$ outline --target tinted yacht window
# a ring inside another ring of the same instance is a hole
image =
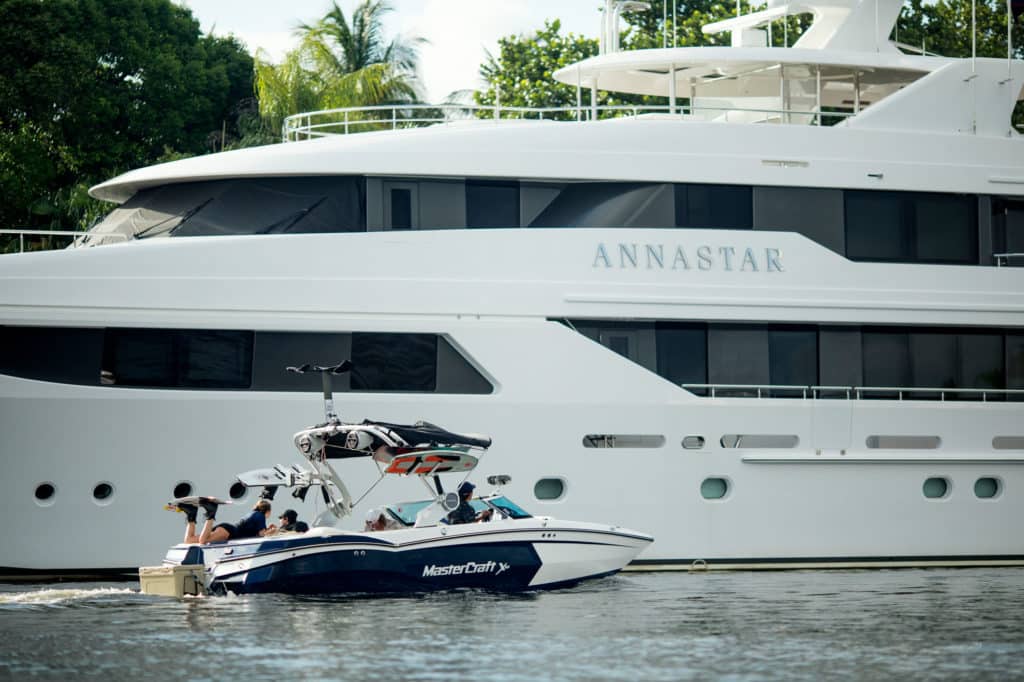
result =
[[[240,389],[250,387],[252,366],[253,333],[248,331],[142,329],[106,329],[101,372],[101,383],[108,385],[166,388],[207,388]]]
[[[672,215],[672,194],[670,185],[633,183],[585,183],[569,183],[559,193],[531,223],[529,227],[666,227],[671,225]]]
[[[436,389],[437,356],[437,335],[428,334],[352,333],[352,360],[354,367],[350,380],[351,389],[357,391],[399,391],[432,392]]]
[[[466,201],[466,227],[471,228],[504,228],[520,226],[520,192],[518,183],[504,183],[473,181],[467,181],[465,185]]]
[[[753,209],[752,190],[751,186],[691,184],[677,184],[675,188],[675,223],[677,227],[727,229],[751,229],[753,224]]]
[[[203,182],[174,184],[143,190],[110,214],[95,230],[99,233],[116,232],[140,238],[164,235],[185,236],[291,233],[316,233],[361,231],[366,229],[365,182],[360,177],[329,176],[325,177],[264,178],[240,178]]]
[[[102,353],[104,329],[64,329],[60,328],[0,326],[0,374],[15,376],[38,380],[77,384],[99,384],[98,372]]]
[[[850,190],[845,193],[846,255],[852,260],[969,264],[978,262],[977,200],[974,196],[941,194]]]
[[[657,374],[676,384],[692,383],[697,384],[707,383],[707,330],[705,325],[696,325],[669,323],[658,323],[656,329],[657,357]]]

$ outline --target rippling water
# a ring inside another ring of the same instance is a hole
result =
[[[49,679],[83,673],[111,678],[218,679],[364,679],[437,680],[481,678],[491,681],[548,679],[567,680],[614,679],[618,680],[888,678],[1005,679],[1024,676],[1024,569],[920,570],[734,573],[626,574],[565,590],[509,596],[476,591],[383,598],[305,598],[268,595],[177,600],[138,594],[137,583],[93,583],[50,585],[0,585],[0,678],[35,676]]]

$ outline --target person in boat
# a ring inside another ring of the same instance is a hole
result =
[[[449,513],[446,519],[449,524],[464,524],[490,520],[493,511],[489,509],[477,513],[470,503],[473,493],[475,489],[475,485],[468,481],[464,481],[460,486],[458,491],[460,498],[460,504],[456,509]]]
[[[309,525],[297,519],[297,512],[289,508],[279,516],[280,525],[278,527],[278,531],[286,531],[302,533],[309,530]]]
[[[365,518],[364,531],[371,531],[392,530],[400,527],[399,523],[390,517],[385,508],[371,508],[367,513]]]
[[[200,500],[198,505],[178,503],[178,508],[186,514],[187,522],[184,542],[188,544],[205,544],[252,537],[260,537],[277,532],[277,527],[272,524],[268,526],[267,521],[271,511],[271,505],[268,499],[259,499],[252,511],[236,524],[222,523],[213,526],[219,504],[208,500]],[[206,517],[203,528],[198,537],[195,532],[198,507],[202,507]]]

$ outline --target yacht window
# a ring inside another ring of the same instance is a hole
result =
[[[875,331],[863,330],[862,335],[862,352],[864,385],[879,387],[908,387],[912,385],[911,374],[911,361],[908,334],[904,332]],[[881,397],[895,397],[886,395]]]
[[[1005,338],[1006,368],[1006,375],[1007,379],[1006,387],[1009,389],[1024,389],[1024,334],[1007,334]],[[1016,399],[1021,399],[1020,395]]]
[[[977,199],[973,196],[945,194],[848,190],[845,194],[846,254],[851,260],[967,264],[978,263]]]
[[[735,229],[751,229],[753,225],[753,211],[752,188],[748,186],[731,185],[677,184],[675,188],[675,226],[687,228]]]
[[[927,478],[924,483],[922,492],[925,497],[931,499],[941,499],[947,496],[950,487],[947,479],[940,477]]]
[[[433,334],[410,334],[360,333],[352,333],[352,349],[351,358],[354,368],[351,373],[350,384],[353,391],[399,391],[434,392],[436,385],[437,359],[437,336]]]
[[[1003,388],[1005,372],[1002,334],[965,333],[958,336],[959,350],[957,382],[955,386],[970,388]]]
[[[393,230],[408,230],[413,227],[412,216],[412,190],[405,188],[394,188],[389,191],[390,197],[390,228]]]
[[[466,207],[466,227],[471,228],[516,228],[520,226],[520,190],[519,183],[471,181],[467,180],[465,185]]]
[[[173,184],[142,190],[108,215],[93,231],[98,234],[115,232],[139,238],[162,236],[201,236],[251,234],[350,232],[366,230],[365,183],[362,177],[342,176],[259,178],[244,178]]]
[[[565,484],[563,480],[559,478],[544,478],[537,481],[534,487],[534,494],[536,499],[550,501],[561,499],[565,491]]]
[[[907,259],[909,254],[909,225],[905,212],[905,206],[900,194],[895,192],[865,191],[846,191],[845,197],[846,257],[855,260],[899,261]]]
[[[914,201],[916,249],[914,257],[919,262],[969,264],[978,263],[977,210],[977,200],[974,196],[938,194],[913,194],[909,197]]]
[[[992,215],[992,242],[993,254],[1024,254],[1024,201],[995,197],[992,201],[991,207]],[[1004,266],[1024,267],[1024,256],[999,257],[999,264]],[[984,261],[995,263],[995,259]]]
[[[350,359],[355,366],[355,371],[333,377],[332,386],[337,393],[351,390],[426,391],[449,394],[489,394],[494,390],[491,384],[445,337],[429,334],[370,333],[256,332],[253,389],[265,391],[317,391],[320,385],[318,379],[285,371],[285,367],[312,361],[327,365]]]
[[[818,342],[816,329],[774,328],[768,332],[770,367],[770,384],[778,386],[809,386],[818,384]]]
[[[102,329],[26,327],[0,326],[0,374],[39,380],[83,385],[98,384],[98,370],[102,354],[104,333]]]
[[[988,477],[984,477],[977,479],[974,485],[974,492],[977,497],[983,499],[990,499],[996,497],[1000,490],[1000,486],[999,482],[996,478]]]
[[[753,326],[738,326],[710,325],[708,333],[708,375],[710,384],[731,384],[766,385],[770,383],[770,355],[767,328]],[[730,395],[753,395],[752,389],[737,389],[729,391]]]
[[[863,386],[862,339],[860,327],[820,327],[819,332],[819,380],[823,386]],[[831,393],[826,397],[845,397],[845,393]]]
[[[788,187],[754,187],[753,192],[753,227],[758,230],[773,230],[799,233],[840,255],[846,252],[844,228],[843,191],[839,189],[831,189]]]
[[[672,225],[672,193],[669,185],[633,183],[587,183],[569,183],[530,224],[530,227],[663,227]]]
[[[140,387],[241,389],[250,387],[252,367],[253,331],[145,329],[107,329],[104,340],[103,359],[100,375],[102,384]]]
[[[936,436],[897,435],[871,435],[866,438],[866,446],[870,449],[938,449],[941,445],[941,438]]]
[[[700,493],[703,498],[709,500],[716,500],[724,498],[728,492],[729,488],[727,480],[723,478],[713,477],[702,480],[700,488]]]
[[[1024,436],[997,436],[992,439],[992,446],[994,449],[1009,450],[1024,450]]]
[[[705,325],[666,323],[659,322],[656,327],[657,374],[678,385],[685,384],[707,384],[707,330]]]

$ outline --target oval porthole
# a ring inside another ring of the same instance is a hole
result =
[[[191,483],[184,481],[178,483],[173,490],[173,495],[175,499],[180,498],[192,496],[193,487]]]
[[[534,492],[536,499],[540,500],[551,501],[560,499],[564,495],[565,489],[565,484],[563,480],[559,478],[544,478],[537,481],[534,487]]]
[[[42,506],[49,506],[53,504],[55,499],[56,488],[54,484],[50,482],[45,482],[38,485],[37,486],[34,493],[36,502]]]
[[[236,481],[230,488],[229,493],[230,497],[235,500],[238,500],[242,498],[246,495],[248,488],[240,482]]]
[[[926,498],[933,499],[940,499],[947,496],[949,489],[949,483],[947,479],[940,477],[930,477],[924,482],[923,489],[923,493]]]
[[[729,488],[728,483],[725,478],[712,477],[704,480],[701,484],[700,491],[701,495],[704,499],[713,500],[724,498],[727,493]]]
[[[974,492],[977,497],[983,499],[988,499],[996,497],[999,493],[1000,487],[998,479],[990,477],[983,477],[976,480],[974,487]]]
[[[705,444],[705,438],[702,436],[686,436],[682,441],[682,447],[685,449],[702,449]]]
[[[112,499],[114,488],[109,482],[101,482],[95,486],[92,493],[94,501],[98,504],[103,505],[109,504]]]

